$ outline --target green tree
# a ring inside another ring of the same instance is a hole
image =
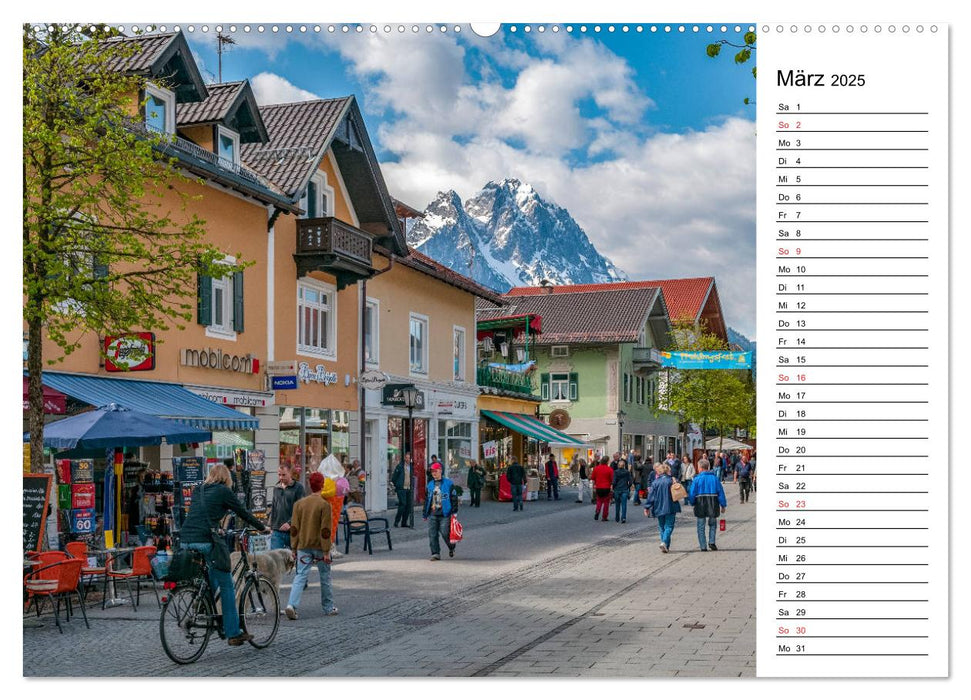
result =
[[[748,428],[754,424],[754,387],[745,370],[668,370],[662,398],[666,403],[668,409],[680,415],[682,421],[698,423],[704,436],[710,427],[717,428],[720,435],[735,427]],[[672,337],[673,341],[671,351],[711,351],[728,350],[728,343],[703,328],[698,328],[689,320],[673,321]]]
[[[739,65],[746,63],[752,58],[753,54],[756,50],[756,43],[757,37],[755,32],[746,32],[743,37],[743,44],[734,43],[724,39],[706,46],[706,53],[711,58],[715,58],[719,56],[723,46],[739,49],[734,56],[734,62]],[[742,102],[747,105],[756,103],[746,96]],[[754,65],[751,70],[753,78],[757,77],[757,69]]]
[[[119,41],[111,29],[83,25],[23,26],[23,317],[27,328],[29,424],[32,471],[42,466],[43,422],[42,366],[56,362],[77,349],[84,337],[150,329],[168,330],[171,323],[181,328],[192,318],[197,273],[222,276],[239,268],[220,264],[224,253],[204,242],[204,221],[187,211],[190,198],[178,193],[178,184],[188,181],[163,154],[168,136],[145,130],[136,102],[146,78],[117,71],[114,67],[138,48],[130,41]],[[43,357],[45,335],[57,349],[51,358]]]

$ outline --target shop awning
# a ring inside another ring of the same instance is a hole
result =
[[[213,430],[257,430],[258,420],[233,409],[207,400],[176,384],[161,382],[121,379],[54,372],[43,372],[43,384],[93,406],[101,406],[113,403],[138,411],[165,418],[181,421],[195,427]]]
[[[65,413],[66,407],[66,396],[62,393],[45,385],[43,390],[44,414],[61,414]],[[25,375],[23,378],[23,410],[27,411],[29,407],[28,400],[28,379]]]
[[[530,437],[557,447],[584,447],[588,444],[559,431],[531,416],[507,412],[480,410],[481,415],[525,436]]]

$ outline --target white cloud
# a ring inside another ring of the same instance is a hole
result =
[[[280,75],[268,72],[261,72],[250,80],[258,104],[263,105],[277,104],[320,99],[317,95],[294,85]]]

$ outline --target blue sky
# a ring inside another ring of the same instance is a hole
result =
[[[466,24],[458,31],[414,31],[381,24],[375,30],[323,31],[285,32],[236,31],[230,35],[238,42],[223,55],[223,81],[249,78],[261,104],[354,94],[359,100],[391,194],[421,210],[441,190],[454,189],[466,199],[490,180],[513,176],[532,184],[541,194],[570,210],[597,248],[634,279],[715,275],[729,324],[754,337],[755,148],[754,107],[743,105],[743,97],[756,97],[750,66],[735,66],[730,47],[717,61],[706,57],[705,45],[722,37],[738,42],[732,23],[728,33],[714,32],[656,28],[594,31],[594,25],[560,25],[557,33],[549,26],[506,25],[492,38],[477,37]],[[216,81],[217,62],[212,30],[187,35],[207,80]]]

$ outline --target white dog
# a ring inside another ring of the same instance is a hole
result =
[[[292,571],[295,566],[295,558],[293,553],[289,548],[269,550],[258,554],[249,555],[250,560],[261,574],[267,577],[279,593],[283,574]],[[238,551],[232,553],[232,564],[234,569],[241,555]]]

